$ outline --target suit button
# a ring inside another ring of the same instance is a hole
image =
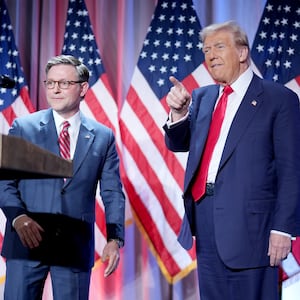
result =
[[[61,195],[65,194],[65,189],[62,189],[61,191]]]
[[[58,237],[61,235],[61,229],[59,228],[57,228],[55,232],[55,236]]]

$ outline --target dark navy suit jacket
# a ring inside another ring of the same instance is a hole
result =
[[[12,222],[14,218],[23,213],[40,213],[65,215],[74,219],[83,221],[89,225],[86,233],[90,238],[78,242],[78,246],[82,248],[82,253],[85,253],[82,264],[91,267],[94,262],[94,232],[95,210],[95,198],[97,185],[100,181],[100,194],[105,207],[107,234],[108,238],[119,238],[124,240],[124,211],[125,201],[119,174],[119,161],[115,145],[115,140],[112,130],[91,119],[86,118],[81,113],[81,124],[73,162],[73,176],[64,182],[63,178],[22,180],[16,181],[0,181],[0,205],[7,219],[6,228],[2,251],[2,255],[7,258],[30,258],[30,254],[27,248],[21,246],[19,237],[12,227]],[[46,109],[15,120],[10,131],[11,135],[19,136],[30,142],[59,155],[58,138],[51,108]],[[13,149],[10,151],[23,151],[20,149]],[[74,234],[76,237],[76,230],[74,226]]]
[[[234,268],[245,268],[269,265],[268,248],[270,230],[276,230],[296,235],[300,235],[300,123],[299,100],[296,94],[290,90],[277,84],[263,80],[258,77],[254,76],[237,112],[230,129],[225,145],[215,183],[214,204],[214,225],[217,248],[222,259],[227,266]],[[186,170],[183,199],[184,197],[185,215],[178,241],[187,249],[191,248],[193,242],[192,237],[195,233],[194,210],[195,203],[192,198],[190,191],[191,184],[198,167],[208,131],[214,106],[218,97],[219,85],[213,85],[198,89],[193,92],[189,118],[182,122],[169,128],[164,125],[166,144],[171,151],[189,151],[189,155]]]

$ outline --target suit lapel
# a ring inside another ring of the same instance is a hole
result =
[[[76,148],[74,155],[73,162],[73,176],[77,172],[85,158],[93,142],[95,137],[93,131],[93,127],[87,122],[85,117],[81,115],[81,124],[78,137]],[[49,109],[41,119],[40,123],[41,141],[40,146],[50,151],[59,156],[58,136],[56,130],[55,124],[51,108]],[[66,186],[73,178],[69,178],[65,183]]]
[[[73,175],[76,173],[82,164],[94,140],[95,136],[93,132],[93,128],[89,126],[86,122],[85,118],[82,117],[82,123],[80,127],[77,143],[73,161]]]
[[[215,104],[219,94],[219,85],[215,85],[206,89],[206,87],[198,90],[204,94],[197,94],[193,95],[195,103],[195,108],[192,107],[192,114],[191,118],[194,123],[193,126],[191,140],[190,149],[190,153],[194,157],[189,157],[187,169],[185,191],[187,189],[197,170],[200,162],[201,155],[203,151],[208,133]],[[201,98],[201,101],[199,105],[196,104]],[[193,112],[193,109],[198,110]]]
[[[246,129],[249,125],[253,119],[256,113],[264,101],[258,96],[262,91],[262,87],[260,81],[258,77],[254,76],[246,93],[236,114],[233,121],[226,141],[221,160],[219,167],[219,171],[229,158],[239,141]]]
[[[40,123],[41,143],[41,147],[42,147],[52,152],[57,155],[59,155],[58,137],[57,134],[54,120],[51,108],[45,112],[45,113],[42,117]]]

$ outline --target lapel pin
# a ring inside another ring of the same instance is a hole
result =
[[[250,103],[254,106],[258,105],[257,104],[257,101],[255,100],[254,100]]]
[[[86,135],[85,138],[88,139],[90,138],[90,135]]]

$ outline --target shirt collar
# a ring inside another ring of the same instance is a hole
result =
[[[253,77],[253,72],[249,66],[248,68],[245,72],[241,74],[237,80],[231,85],[232,88],[238,95],[243,96],[244,96],[248,88]]]
[[[242,97],[245,95],[246,91],[248,88],[253,77],[253,72],[251,68],[249,66],[246,71],[241,74],[236,81],[231,84],[231,86],[235,93]],[[221,94],[223,90],[223,86],[220,86],[220,92]]]
[[[70,128],[77,128],[80,124],[80,111],[79,111],[74,115],[68,119],[65,119],[60,116],[54,109],[53,111],[53,115],[56,128],[56,129],[58,133],[60,132],[62,123],[67,120],[70,124]]]

